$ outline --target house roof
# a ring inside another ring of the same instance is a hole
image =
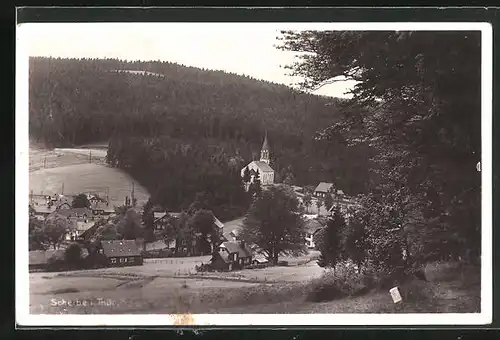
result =
[[[333,183],[321,182],[317,186],[314,191],[317,192],[327,192],[333,187]]]
[[[110,241],[101,241],[101,245],[103,249],[104,253],[107,257],[134,256],[139,256],[141,253],[135,241],[136,240],[112,240]]]
[[[46,204],[35,204],[33,207],[35,214],[49,214],[55,211],[55,207],[48,208]]]
[[[153,214],[155,222],[163,218],[168,215],[174,217],[174,218],[178,218],[181,214],[180,212],[167,212],[169,213],[163,212],[154,212]]]
[[[261,171],[266,172],[274,172],[274,171],[266,162],[260,161],[254,161],[255,164]]]
[[[220,251],[217,253],[220,258],[226,263],[230,263],[229,256],[227,253]],[[212,261],[215,259],[212,257],[211,261]]]
[[[248,245],[244,244],[246,245],[243,248],[239,242],[233,242],[227,241],[229,242],[223,242],[220,247],[226,248],[230,254],[234,253],[238,253],[239,258],[240,257],[252,257],[252,252]]]
[[[224,225],[218,218],[214,216],[214,222],[217,227],[222,228],[224,227]]]
[[[311,219],[306,222],[304,227],[307,232],[313,234],[318,230],[324,227],[323,226],[321,223],[314,219]]]
[[[153,215],[155,220],[162,218],[165,216],[166,216],[166,212],[154,212]]]
[[[256,254],[255,256],[255,260],[260,263],[267,263],[268,261],[268,259],[264,256],[266,255],[260,254]]]
[[[76,230],[81,231],[85,231],[91,228],[95,223],[95,221],[86,222],[82,221],[77,221],[76,224]]]
[[[237,240],[237,239],[233,233],[231,232],[226,232],[228,233],[223,233],[223,237],[228,241],[233,242]]]
[[[161,250],[169,248],[167,244],[162,240],[159,240],[157,241],[146,243],[146,251],[150,251]]]
[[[90,216],[92,215],[92,211],[89,209],[85,207],[83,208],[74,208],[57,210],[57,213],[66,217],[78,215],[85,215]]]

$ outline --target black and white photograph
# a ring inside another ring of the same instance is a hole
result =
[[[485,324],[492,321],[492,208],[491,204],[492,28],[485,23],[193,23],[145,23],[26,23],[17,26],[16,99],[16,306],[19,325],[256,325]]]

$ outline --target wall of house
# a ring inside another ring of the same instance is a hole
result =
[[[253,162],[251,162],[248,166],[249,170],[251,170],[255,171],[259,173],[260,180],[263,185],[267,185],[275,183],[274,182],[274,172],[265,172],[267,173],[262,172],[258,166]],[[243,178],[245,168],[244,167],[241,171],[241,175]],[[251,182],[253,181],[253,177],[252,175]]]
[[[305,238],[306,242],[306,246],[310,248],[315,248],[314,237],[312,234],[308,234]]]
[[[142,257],[138,256],[131,256],[127,257],[110,257],[109,260],[109,265],[112,266],[129,266],[138,265],[142,264]]]

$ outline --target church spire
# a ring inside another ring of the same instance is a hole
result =
[[[270,161],[269,158],[269,147],[267,135],[267,131],[266,129],[264,141],[261,150],[261,154],[260,161],[266,162],[268,165]]]

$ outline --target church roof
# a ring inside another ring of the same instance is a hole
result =
[[[262,161],[254,161],[254,163],[258,166],[261,171],[266,172],[274,172],[274,171],[266,162]]]
[[[262,147],[262,150],[269,150],[268,138],[267,137],[267,132],[266,132],[264,140]]]

